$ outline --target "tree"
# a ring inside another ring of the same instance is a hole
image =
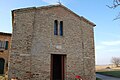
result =
[[[120,57],[112,57],[111,62],[117,67],[119,67],[120,61]]]
[[[120,0],[113,0],[113,5],[112,6],[106,5],[110,8],[114,8],[113,9],[119,6],[120,6]]]
[[[119,5],[120,7],[120,0],[113,0],[113,2],[112,6],[107,5],[108,7],[114,9],[118,7]],[[120,11],[119,13],[114,20],[120,19]]]

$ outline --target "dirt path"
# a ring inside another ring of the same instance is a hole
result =
[[[103,80],[120,80],[120,78],[117,78],[106,76],[98,74],[96,74],[96,77],[101,78]]]

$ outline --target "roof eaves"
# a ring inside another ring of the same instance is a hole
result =
[[[85,21],[93,26],[96,26],[94,23],[85,18],[86,17],[81,16],[81,19],[85,20]]]
[[[95,24],[82,16],[80,16],[69,9],[63,5],[59,5],[66,9],[70,12],[72,13],[79,18],[82,19],[88,23],[93,26],[97,26]]]
[[[36,7],[29,7],[27,8],[23,8],[12,10],[12,12],[19,12],[23,11],[32,10],[36,9]]]
[[[1,35],[10,35],[11,37],[12,33],[8,33],[0,32]]]

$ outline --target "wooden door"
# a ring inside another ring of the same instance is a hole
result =
[[[51,80],[64,80],[64,72],[65,68],[64,70],[65,66],[65,60],[64,62],[65,55],[60,55],[55,54],[51,55]]]

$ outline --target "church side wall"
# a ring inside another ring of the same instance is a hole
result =
[[[88,79],[93,80],[95,80],[96,79],[95,74],[95,56],[94,41],[94,30],[92,26],[88,24],[87,24],[84,22],[82,22],[83,27],[83,31],[82,36],[83,34],[83,43],[84,47],[83,45],[84,51],[83,50],[84,58],[83,56],[84,62],[84,68],[85,76],[85,80],[90,80]]]
[[[34,11],[29,10],[24,12],[24,11],[22,12],[18,10],[19,11],[14,11],[13,13],[14,15],[13,28],[12,43],[10,57],[9,62],[10,60],[9,64],[10,62],[9,66],[9,70],[8,77],[9,75],[9,80],[11,80],[11,78],[16,77],[21,80],[29,80],[31,76],[30,74],[32,73],[30,71],[31,67],[30,69],[31,61],[30,63],[31,55],[30,57],[31,47],[32,36],[34,21]]]

